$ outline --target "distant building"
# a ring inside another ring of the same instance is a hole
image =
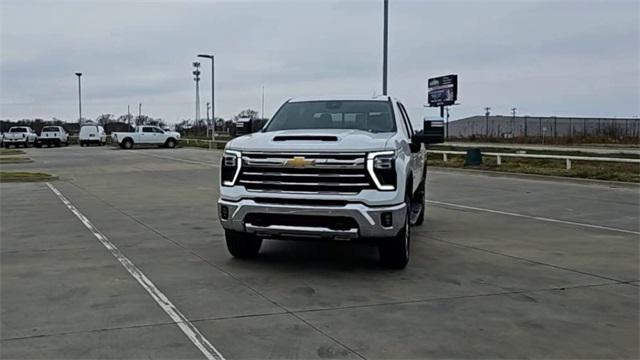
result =
[[[530,137],[538,137],[542,135],[552,137],[597,136],[622,137],[640,137],[640,118],[599,118],[565,117],[510,116],[494,115],[488,116],[478,115],[453,121],[448,124],[449,138],[487,137],[495,138]]]

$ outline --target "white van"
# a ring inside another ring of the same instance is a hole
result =
[[[91,144],[105,145],[106,141],[106,134],[103,127],[98,125],[83,125],[80,130],[79,137],[79,142],[80,146],[88,146]]]

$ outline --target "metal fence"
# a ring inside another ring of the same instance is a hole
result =
[[[545,138],[549,139],[558,138],[587,138],[624,139],[637,140],[640,136],[640,119],[634,118],[581,118],[559,117],[535,117],[523,116],[519,117],[497,116],[476,116],[453,121],[448,124],[448,138],[469,138],[473,137],[496,138]]]

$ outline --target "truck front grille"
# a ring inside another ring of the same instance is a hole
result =
[[[295,192],[308,193],[357,193],[364,189],[375,188],[366,170],[366,153],[242,153],[242,165],[237,184],[244,186],[251,191]]]

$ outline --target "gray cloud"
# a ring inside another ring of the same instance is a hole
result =
[[[72,120],[77,117],[77,83],[73,72],[83,71],[83,107],[90,118],[106,112],[120,114],[142,101],[144,113],[171,121],[194,116],[194,90],[190,67],[197,53],[213,51],[216,55],[216,113],[227,118],[247,107],[260,108],[260,87],[265,84],[267,96],[266,113],[272,113],[286,98],[319,94],[372,94],[381,92],[381,1],[249,1],[135,2],[113,1],[6,1],[2,2],[1,51],[1,118],[54,117]],[[415,120],[426,114],[435,115],[437,110],[423,108],[426,77],[449,73],[460,74],[460,105],[451,110],[454,117],[480,113],[483,106],[490,106],[498,113],[505,113],[514,105],[525,113],[546,115],[633,116],[639,113],[638,3],[632,0],[600,1],[412,1],[390,0],[390,92],[404,100]],[[209,100],[209,62],[203,59],[202,103]]]

